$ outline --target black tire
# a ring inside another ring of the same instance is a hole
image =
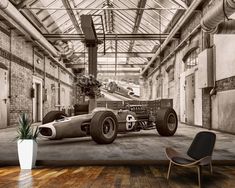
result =
[[[117,120],[116,116],[113,112],[109,111],[101,111],[96,113],[95,113],[91,121],[90,128],[90,133],[92,138],[96,143],[101,144],[109,144],[113,142],[116,139],[117,135],[117,129],[118,129],[117,125]]]
[[[51,111],[45,115],[42,121],[42,124],[46,124],[54,121],[55,120],[61,119],[65,116],[66,118],[67,116],[64,112],[60,111]]]
[[[176,113],[173,108],[163,108],[165,109],[161,109],[157,112],[156,123],[156,128],[158,132],[161,136],[173,136],[175,133],[177,129],[178,125],[178,119]]]

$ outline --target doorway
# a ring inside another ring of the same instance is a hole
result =
[[[1,90],[0,95],[0,128],[6,128],[8,124],[8,99],[8,70],[6,66],[4,64],[0,63],[0,86]]]
[[[194,73],[185,77],[185,102],[186,106],[185,113],[185,119],[186,123],[193,125],[194,123],[194,107],[195,91],[195,77]]]
[[[33,122],[38,122],[42,121],[42,79],[37,77],[34,77],[33,80],[34,98],[33,96]]]

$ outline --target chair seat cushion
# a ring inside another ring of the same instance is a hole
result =
[[[188,158],[178,157],[172,157],[172,161],[179,164],[190,164],[190,163],[194,162],[194,160],[186,159]]]

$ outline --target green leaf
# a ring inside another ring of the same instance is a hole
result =
[[[38,135],[38,128],[37,126],[35,133],[33,128],[34,127],[32,127],[29,119],[27,115],[27,114],[24,113],[19,116],[19,124],[17,132],[17,135],[15,139],[32,139],[36,140]]]

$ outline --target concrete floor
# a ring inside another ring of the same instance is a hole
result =
[[[124,134],[118,135],[118,137],[113,144],[107,145],[98,145],[89,137],[71,139],[55,140],[50,140],[38,139],[38,160],[46,161],[63,160],[86,161],[103,161],[108,163],[108,161],[142,161],[140,160],[149,161],[166,161],[164,150],[165,147],[172,147],[180,151],[185,153],[196,133],[205,129],[190,126],[182,124],[180,124],[176,133],[173,137],[163,137],[159,136],[156,130],[143,131],[135,133]],[[235,135],[227,134],[214,131],[217,135],[217,139],[213,157],[214,161],[235,161]],[[14,161],[18,160],[17,153],[17,148],[16,141],[14,141],[16,134],[16,128],[7,128],[9,129],[0,130],[0,161]]]

